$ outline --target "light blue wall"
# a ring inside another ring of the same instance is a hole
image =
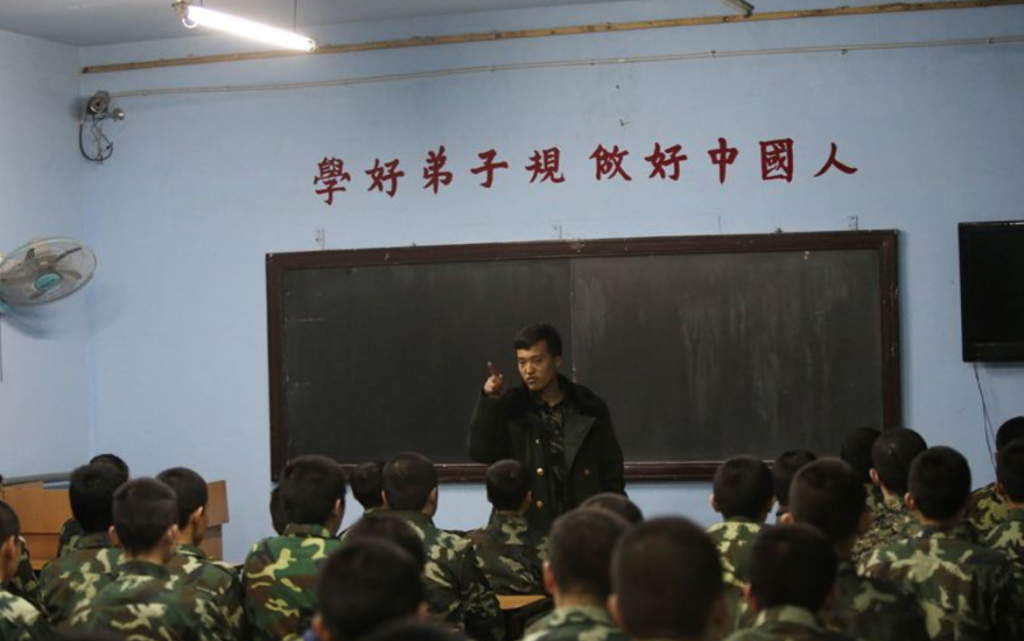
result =
[[[77,118],[74,113],[78,97],[78,50],[0,31],[0,158],[0,253],[10,252],[34,238],[52,236],[82,238],[84,234],[81,172],[76,144]],[[66,471],[79,462],[89,451],[89,404],[87,363],[88,323],[85,295],[80,293],[71,298],[15,316],[0,317],[0,353],[4,378],[0,385],[0,431],[4,444],[0,451],[0,473],[9,476]]]
[[[84,170],[87,231],[104,264],[91,292],[95,450],[120,450],[140,474],[183,463],[230,484],[232,517],[226,555],[238,561],[251,541],[268,531],[269,455],[264,254],[315,248],[317,229],[324,229],[328,248],[579,238],[846,229],[853,215],[863,229],[900,229],[905,420],[933,442],[954,445],[970,457],[979,483],[991,479],[972,368],[960,362],[956,222],[1024,218],[1021,167],[1024,160],[1024,46],[1016,44],[798,54],[503,71],[285,91],[155,95],[120,99],[129,119],[108,129],[118,148],[110,163]],[[319,81],[491,65],[828,45],[843,46],[1024,35],[1024,9],[1011,8],[619,33],[83,76],[82,96],[102,87],[111,91]],[[324,42],[577,23],[581,18],[562,11],[534,11],[355,26],[312,34]],[[631,493],[649,513],[681,512],[710,523],[707,483],[634,486]],[[155,42],[85,50],[85,63],[93,64],[249,48],[225,40]],[[979,375],[995,419],[1024,412],[1021,369],[985,366]],[[446,527],[473,527],[487,515],[481,489],[475,486],[445,486],[438,520]],[[797,178],[790,184],[759,180],[758,141],[786,137],[796,140]],[[641,160],[656,142],[681,142],[691,159],[679,184],[648,182]],[[326,155],[344,158],[354,177],[350,191],[329,208],[312,191],[317,162]],[[628,147],[633,183],[596,183],[588,157],[598,143]],[[521,168],[534,149],[560,145],[567,181],[560,186],[526,184]],[[407,175],[396,199],[365,193],[362,172],[376,158],[400,157]],[[419,188],[422,157],[440,144],[446,145],[456,182],[437,197]],[[488,192],[467,173],[479,152],[493,147],[516,168]],[[586,21],[669,17],[672,2],[593,6]],[[741,150],[726,185],[720,186],[706,153],[722,135]],[[812,178],[833,142],[860,173]]]

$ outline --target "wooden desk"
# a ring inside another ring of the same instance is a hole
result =
[[[546,595],[497,595],[501,611],[508,611],[517,610],[526,606],[540,601],[548,597]]]
[[[497,595],[505,623],[506,635],[506,641],[513,641],[522,637],[527,624],[540,615],[544,614],[552,608],[553,604],[547,595]]]

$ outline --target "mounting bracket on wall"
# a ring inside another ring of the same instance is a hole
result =
[[[122,108],[111,108],[109,92],[103,91],[97,91],[84,103],[80,120],[79,133],[79,148],[83,157],[92,162],[101,163],[110,158],[113,152],[113,142],[108,138],[103,130],[103,122],[107,120],[123,121],[127,115]],[[87,120],[90,124],[90,129],[95,147],[95,151],[92,155],[87,151],[84,139],[85,127]]]

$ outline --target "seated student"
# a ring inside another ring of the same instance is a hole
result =
[[[547,537],[530,528],[525,515],[531,501],[529,474],[520,462],[509,458],[490,465],[486,473],[486,485],[487,497],[493,508],[487,526],[467,533],[476,548],[477,559],[482,571],[497,594],[539,594],[543,592],[541,570],[543,561],[547,556]]]
[[[991,483],[973,492],[969,502],[966,519],[975,532],[978,540],[984,540],[995,527],[1006,520],[1009,510],[1005,495],[998,491],[996,483]],[[998,429],[996,435],[996,443],[997,453],[1014,441],[1024,438],[1024,416],[1018,416],[1005,421]]]
[[[434,622],[405,619],[401,621],[383,626],[360,641],[464,641],[463,637],[455,634]]]
[[[426,552],[419,534],[411,525],[401,518],[387,511],[375,511],[366,514],[349,529],[342,543],[343,547],[351,543],[368,539],[389,541],[401,548],[414,560],[421,574],[424,570],[427,562]]]
[[[788,502],[789,488],[792,478],[800,468],[816,459],[816,454],[807,450],[790,450],[781,454],[775,461],[771,470],[775,499],[777,501],[776,520],[788,512]]]
[[[747,590],[748,606],[757,615],[751,628],[738,630],[728,637],[728,641],[840,641],[853,638],[827,629],[821,619],[821,613],[829,607],[828,602],[834,588],[837,564],[837,558],[829,540],[815,528],[800,524],[785,524],[763,530],[755,540],[752,550],[751,580]]]
[[[384,461],[372,461],[357,465],[349,475],[349,482],[354,497],[364,509],[364,514],[384,509],[382,478]]]
[[[969,541],[962,519],[971,489],[971,473],[966,459],[957,451],[947,447],[932,447],[916,457],[911,467],[907,505],[918,524],[907,530],[908,538],[890,543],[876,550],[869,558],[864,568],[867,575],[897,582],[914,593],[925,611],[928,633],[932,639],[1022,639],[1024,632],[1019,626],[1024,622],[1010,566],[1003,554]]]
[[[638,525],[644,521],[644,516],[642,510],[624,494],[612,492],[605,492],[588,497],[581,505],[580,507],[605,509],[613,512],[624,518],[632,525]]]
[[[683,518],[658,518],[634,527],[623,536],[615,551],[611,571],[613,592],[609,599],[609,609],[613,618],[633,641],[708,641],[720,639],[729,627],[720,557],[711,539],[695,524]]]
[[[354,641],[389,623],[405,619],[427,617],[424,587],[418,565],[405,551],[392,542],[381,539],[365,539],[348,542],[329,558],[322,569],[317,588],[317,613],[313,620],[313,630],[318,641]]]
[[[556,518],[550,533],[549,559],[544,564],[544,585],[554,599],[555,611],[528,629],[525,641],[584,641],[588,639],[601,639],[605,641],[625,641],[629,638],[613,623],[607,609],[608,598],[611,591],[611,561],[617,543],[630,526],[626,520],[607,510],[580,507]]]
[[[228,564],[210,560],[199,546],[205,537],[208,523],[206,508],[208,501],[208,490],[206,481],[196,472],[188,468],[178,467],[163,471],[156,477],[174,491],[177,498],[178,543],[176,553],[167,565],[169,571],[194,587],[208,592],[213,602],[229,625],[234,639],[243,640],[248,638],[248,628],[244,610],[244,592],[235,568]]]
[[[868,510],[874,513],[880,510],[884,499],[880,488],[872,482],[870,471],[873,467],[872,454],[873,446],[882,433],[878,430],[868,427],[859,427],[848,432],[841,445],[840,458],[855,469],[866,489],[866,502]]]
[[[163,482],[150,478],[137,478],[122,485],[115,494],[113,508],[113,526],[124,555],[117,578],[100,589],[96,595],[78,606],[71,620],[71,627],[87,631],[124,631],[134,641],[226,641],[231,639],[229,627],[205,592],[193,589],[171,574],[166,565],[174,555],[177,544],[178,507],[174,491]]]
[[[86,533],[76,519],[72,518],[63,524],[59,537],[57,556],[62,556],[66,553],[77,549],[79,539]],[[107,464],[119,471],[126,482],[130,477],[130,471],[124,460],[112,453],[98,454],[91,459],[88,464]]]
[[[63,626],[81,603],[91,597],[116,576],[121,555],[110,538],[109,531],[112,524],[112,509],[115,491],[128,479],[123,472],[108,464],[94,463],[78,468],[71,473],[69,495],[72,513],[82,532],[74,549],[48,563],[40,574],[41,600],[51,622],[58,627]]]
[[[454,533],[438,529],[432,520],[438,506],[438,483],[436,470],[429,460],[417,453],[400,453],[388,460],[383,471],[384,498],[387,509],[410,524],[421,538],[427,554],[426,579],[427,601],[430,614],[438,621],[450,626],[465,629],[468,634],[479,641],[501,641],[504,637],[504,623],[497,599],[492,588],[478,566],[474,547],[468,538]]]
[[[1005,505],[1008,511],[1004,520],[989,533],[984,541],[985,545],[1003,552],[1014,563],[1019,576],[1024,579],[1024,437],[1005,445],[998,451],[996,472],[998,493],[1005,498]]]
[[[888,543],[906,537],[906,531],[912,520],[904,501],[909,485],[909,472],[913,459],[927,448],[925,441],[917,432],[906,428],[889,428],[878,438],[872,448],[873,467],[870,473],[873,484],[883,492],[883,503],[873,514],[872,527],[856,543],[851,558],[862,572],[865,562],[874,550]]]
[[[8,591],[5,586],[16,575],[21,556],[20,523],[14,510],[5,502],[0,499],[0,638],[4,641],[40,641],[52,638],[53,634],[45,617],[28,601]]]
[[[24,599],[38,609],[42,607],[40,602],[38,577],[32,567],[30,551],[24,539],[19,537],[19,562],[16,573],[9,579],[5,587],[8,592]],[[3,475],[0,473],[0,497],[3,497]]]
[[[272,522],[272,527],[277,535],[282,536],[288,524],[288,518],[283,504],[281,498],[280,485],[273,487],[270,496],[270,502],[269,509]]]
[[[245,608],[253,639],[257,641],[276,641],[295,638],[309,628],[315,609],[315,589],[317,572],[331,554],[341,546],[335,537],[343,517],[346,485],[341,467],[329,457],[308,455],[293,459],[285,466],[278,489],[281,508],[288,522],[283,535],[264,539],[256,543],[246,558],[244,569]]]
[[[924,616],[914,596],[891,583],[878,579],[859,576],[850,559],[852,549],[858,537],[870,528],[871,514],[866,505],[866,492],[860,473],[846,462],[831,458],[823,458],[809,464],[796,473],[790,488],[790,512],[787,519],[815,527],[829,538],[839,559],[836,581],[836,599],[823,618],[827,626],[855,637],[877,641],[927,641],[928,637],[924,624]]]

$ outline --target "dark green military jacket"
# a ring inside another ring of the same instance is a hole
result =
[[[543,594],[542,565],[547,556],[548,538],[530,529],[526,517],[513,513],[492,511],[487,527],[472,531],[467,535],[475,546],[478,563],[496,594]]]
[[[470,426],[468,442],[470,457],[477,462],[487,464],[509,458],[521,461],[531,476],[532,503],[526,516],[534,528],[546,534],[557,515],[554,503],[557,492],[552,486],[554,476],[547,471],[553,455],[548,446],[542,419],[535,410],[529,390],[523,386],[509,391],[499,399],[493,399],[480,392]],[[624,489],[624,465],[622,452],[616,437],[609,410],[603,400],[588,389],[559,375],[559,384],[572,411],[567,417],[564,427],[566,486],[566,510],[576,507],[590,496],[604,492],[622,493]]]
[[[121,560],[121,553],[111,542],[106,532],[96,532],[84,535],[78,541],[78,548],[50,561],[43,569],[40,575],[40,591],[43,607],[53,625],[60,627],[67,623],[76,609],[96,596],[100,590],[116,578]]]
[[[855,565],[863,572],[865,564],[875,550],[886,544],[905,538],[907,530],[912,524],[913,520],[903,501],[898,499],[891,499],[883,502],[877,510],[873,512],[873,520],[871,529],[856,542],[852,555],[852,559]]]
[[[0,585],[0,638],[4,641],[45,641],[54,638],[54,633],[44,616],[28,601],[6,590]]]
[[[629,641],[629,637],[619,628],[614,625],[608,612],[605,608],[597,606],[575,606],[558,608],[543,620],[543,624],[532,627],[522,641]]]
[[[1024,570],[1024,509],[1009,509],[1004,520],[988,534],[984,542],[986,546],[1001,551],[1017,566],[1018,570]]]
[[[199,547],[184,544],[178,546],[177,554],[167,565],[168,570],[189,586],[207,592],[213,603],[229,626],[232,638],[238,641],[245,641],[250,637],[244,607],[244,591],[239,577],[234,567],[228,564],[210,560]]]
[[[970,499],[966,516],[966,520],[974,530],[977,535],[979,541],[984,541],[994,529],[1007,519],[1009,511],[1008,504],[1004,496],[998,491],[994,482],[973,492]]]
[[[827,629],[819,618],[806,609],[794,606],[780,606],[766,609],[758,612],[752,627],[739,630],[727,637],[727,641],[851,641],[853,637]]]
[[[743,598],[744,589],[750,578],[750,553],[751,547],[758,533],[767,526],[742,517],[734,517],[708,527],[707,532],[718,550],[723,568],[723,577],[726,587],[726,598],[729,618],[734,628],[742,627],[749,617],[746,610]]]
[[[876,641],[925,641],[929,639],[925,625],[924,613],[914,595],[885,580],[858,575],[852,562],[845,560],[839,563],[836,580],[836,598],[833,607],[822,615],[823,622],[831,629],[862,639]]]
[[[74,519],[68,519],[62,526],[59,536],[59,540],[57,556],[63,556],[65,553],[77,550],[80,539],[85,533],[82,527],[78,521]]]
[[[34,607],[38,609],[42,608],[39,592],[39,583],[32,566],[30,552],[24,540],[20,540],[20,558],[16,574],[10,579],[5,587],[9,592],[26,600]]]

